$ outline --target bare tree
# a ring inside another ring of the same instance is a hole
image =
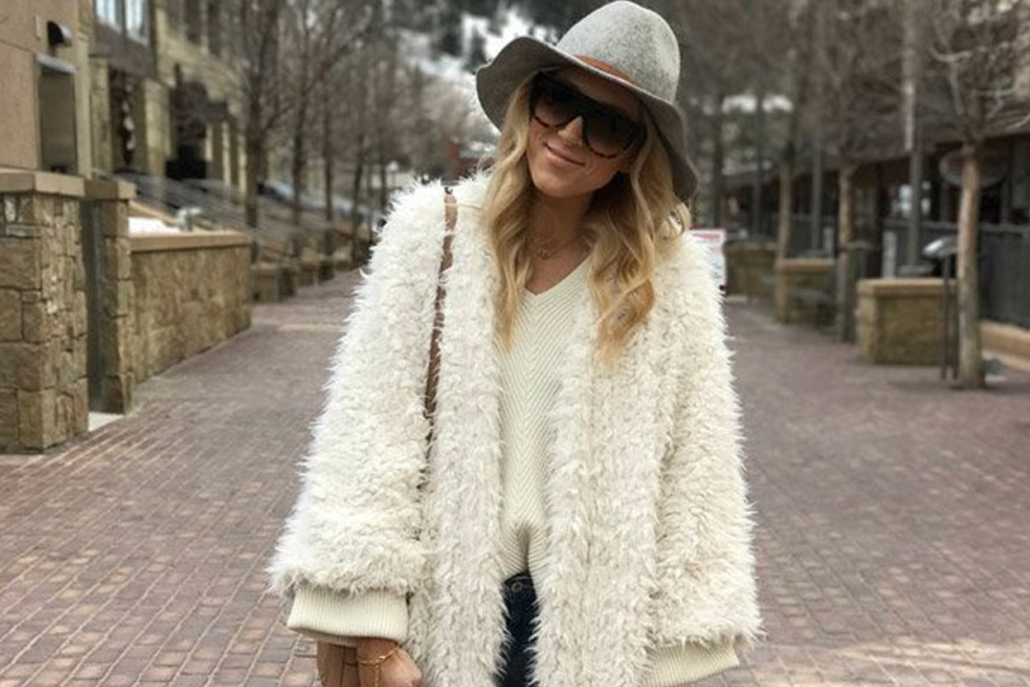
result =
[[[359,242],[359,232],[362,214],[360,210],[362,206],[361,199],[362,177],[364,173],[367,150],[367,105],[368,99],[367,78],[367,65],[369,58],[365,51],[360,51],[348,66],[348,75],[349,91],[352,95],[350,136],[352,144],[352,167],[351,204],[352,211],[351,220],[351,264],[358,264],[362,257]]]
[[[867,0],[820,0],[821,9],[827,12],[825,49],[817,53],[816,65],[820,72],[822,116],[827,140],[832,144],[838,166],[838,200],[836,268],[837,327],[842,340],[852,339],[851,297],[852,255],[849,247],[854,239],[855,189],[854,178],[863,154],[889,140],[897,129],[896,123],[902,85],[901,70],[904,44],[899,16],[885,3]]]
[[[308,126],[311,103],[317,95],[317,85],[328,71],[351,49],[353,36],[367,28],[370,3],[376,0],[229,0],[232,4],[229,15],[239,18],[233,25],[235,65],[238,69],[245,114],[244,134],[246,157],[246,215],[248,224],[256,226],[258,221],[257,192],[267,172],[270,146],[287,121],[293,124],[291,134],[302,130],[300,154],[294,157],[304,161],[305,130]],[[301,163],[300,175],[305,171]]]
[[[810,76],[813,56],[812,47],[813,43],[809,38],[812,34],[812,13],[806,4],[795,4],[789,12],[785,28],[792,47],[787,52],[785,63],[785,92],[791,106],[787,118],[779,167],[779,186],[776,259],[785,259],[788,254],[793,226],[793,203],[795,168],[797,157],[797,144],[802,114],[807,104],[807,97],[811,82]]]
[[[979,324],[980,316],[978,262],[978,239],[983,161],[987,137],[1026,122],[1027,103],[1020,96],[1018,85],[1020,64],[1025,55],[1026,22],[1030,19],[1030,0],[931,0],[933,9],[929,12],[931,55],[942,68],[946,108],[931,100],[929,105],[935,113],[944,115],[946,122],[962,141],[962,183],[958,228],[958,244],[959,386],[966,388],[982,387],[984,382]]]
[[[290,98],[284,96],[285,82],[281,57],[283,30],[282,16],[288,0],[233,0],[237,5],[239,22],[236,27],[239,49],[237,63],[246,116],[244,125],[246,194],[246,218],[249,225],[256,226],[258,221],[257,196],[259,183],[263,177],[268,155],[267,143],[270,136],[280,124],[290,105]]]
[[[400,80],[399,57],[397,50],[397,42],[384,32],[381,39],[376,42],[373,52],[371,102],[372,106],[374,143],[379,177],[379,192],[378,205],[380,213],[386,214],[389,198],[389,184],[388,173],[389,165],[397,156],[400,130],[398,106],[401,96],[402,84]]]
[[[285,70],[288,75],[292,101],[290,122],[291,130],[291,179],[293,188],[292,219],[295,224],[300,220],[312,129],[312,114],[316,101],[323,93],[322,84],[328,81],[331,70],[360,44],[358,40],[373,26],[372,16],[381,13],[382,5],[365,0],[287,0],[286,25],[287,46]]]
[[[726,101],[747,86],[743,74],[750,39],[746,29],[744,0],[726,0],[717,4],[706,0],[682,0],[678,2],[669,2],[662,8],[680,39],[683,64],[681,71],[680,100],[690,124],[689,132],[695,151],[700,152],[707,142],[709,169],[708,220],[715,226],[722,226],[725,191],[724,171],[726,152]]]
[[[775,131],[771,129],[767,110],[769,97],[789,92],[795,99],[803,93],[804,79],[797,79],[798,62],[808,57],[804,47],[808,42],[798,34],[803,25],[798,6],[789,0],[761,0],[746,4],[743,17],[746,22],[745,29],[750,35],[743,63],[744,85],[753,98],[754,106],[751,122],[754,171],[752,178],[751,217],[751,230],[756,236],[765,232],[764,214],[765,202],[763,196],[766,179],[767,151],[776,147]],[[793,98],[791,111],[787,118],[782,145],[785,150],[795,132],[791,130],[791,121],[795,121]]]
[[[681,71],[680,100],[688,120],[688,131],[692,152],[707,172],[707,191],[699,200],[699,214],[718,227],[725,224],[726,170],[729,160],[753,166],[751,229],[762,230],[763,188],[768,151],[779,147],[779,123],[769,116],[768,105],[772,97],[784,94],[789,67],[785,57],[795,36],[790,28],[792,0],[655,0],[649,4],[668,18],[679,38],[683,62]],[[730,102],[742,103],[742,111],[730,113]]]

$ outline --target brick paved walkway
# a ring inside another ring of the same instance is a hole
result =
[[[812,331],[776,326],[760,308],[729,305],[749,438],[750,474],[760,519],[758,551],[768,641],[739,669],[710,680],[709,685],[1030,685],[1030,376],[1013,376],[991,392],[961,393],[941,389],[933,370],[872,368],[858,360],[853,349]],[[135,414],[44,456],[0,456],[0,687],[20,685],[312,685],[312,645],[283,628],[278,600],[265,595],[264,565],[297,488],[294,461],[303,450],[352,279],[344,276],[281,305],[257,307],[250,331],[141,385]]]

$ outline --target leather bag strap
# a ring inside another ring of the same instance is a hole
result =
[[[443,280],[444,271],[450,266],[452,259],[451,242],[457,219],[457,205],[456,200],[450,187],[445,187],[445,215],[446,227],[438,276],[437,287],[434,310],[435,314],[430,345],[430,353],[424,404],[426,416],[431,420],[430,439],[432,435],[432,419],[435,414],[436,402],[436,391],[439,374],[439,354],[440,336],[443,324],[443,304],[446,295]]]

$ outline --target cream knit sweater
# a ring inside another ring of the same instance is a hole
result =
[[[504,448],[501,562],[505,578],[527,569],[535,577],[539,577],[546,560],[547,530],[544,490],[545,463],[549,438],[546,419],[561,383],[558,374],[563,352],[567,349],[568,326],[586,297],[589,260],[585,260],[559,283],[538,295],[525,290],[510,349],[502,353],[500,370],[503,389],[501,408],[501,434]],[[386,593],[346,596],[325,589],[298,588],[287,625],[324,642],[353,645],[355,637],[381,637],[403,642],[407,632],[406,599]],[[646,687],[670,687],[698,680],[739,664],[732,646],[703,647],[690,645],[683,647],[662,647],[651,655],[651,670],[642,684]]]

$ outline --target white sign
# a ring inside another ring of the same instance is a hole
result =
[[[726,288],[726,261],[723,248],[726,240],[726,229],[692,229],[688,233],[693,239],[700,242],[706,247],[709,260],[711,264],[716,282],[724,293]]]
[[[1004,179],[1008,170],[1008,159],[1006,153],[996,150],[986,150],[983,155],[981,166],[981,186],[985,188],[995,185]],[[938,164],[938,168],[942,178],[954,187],[962,187],[963,156],[961,148],[953,150],[942,156]]]
[[[882,278],[892,278],[896,277],[898,238],[897,232],[892,231],[884,231],[883,236]]]

